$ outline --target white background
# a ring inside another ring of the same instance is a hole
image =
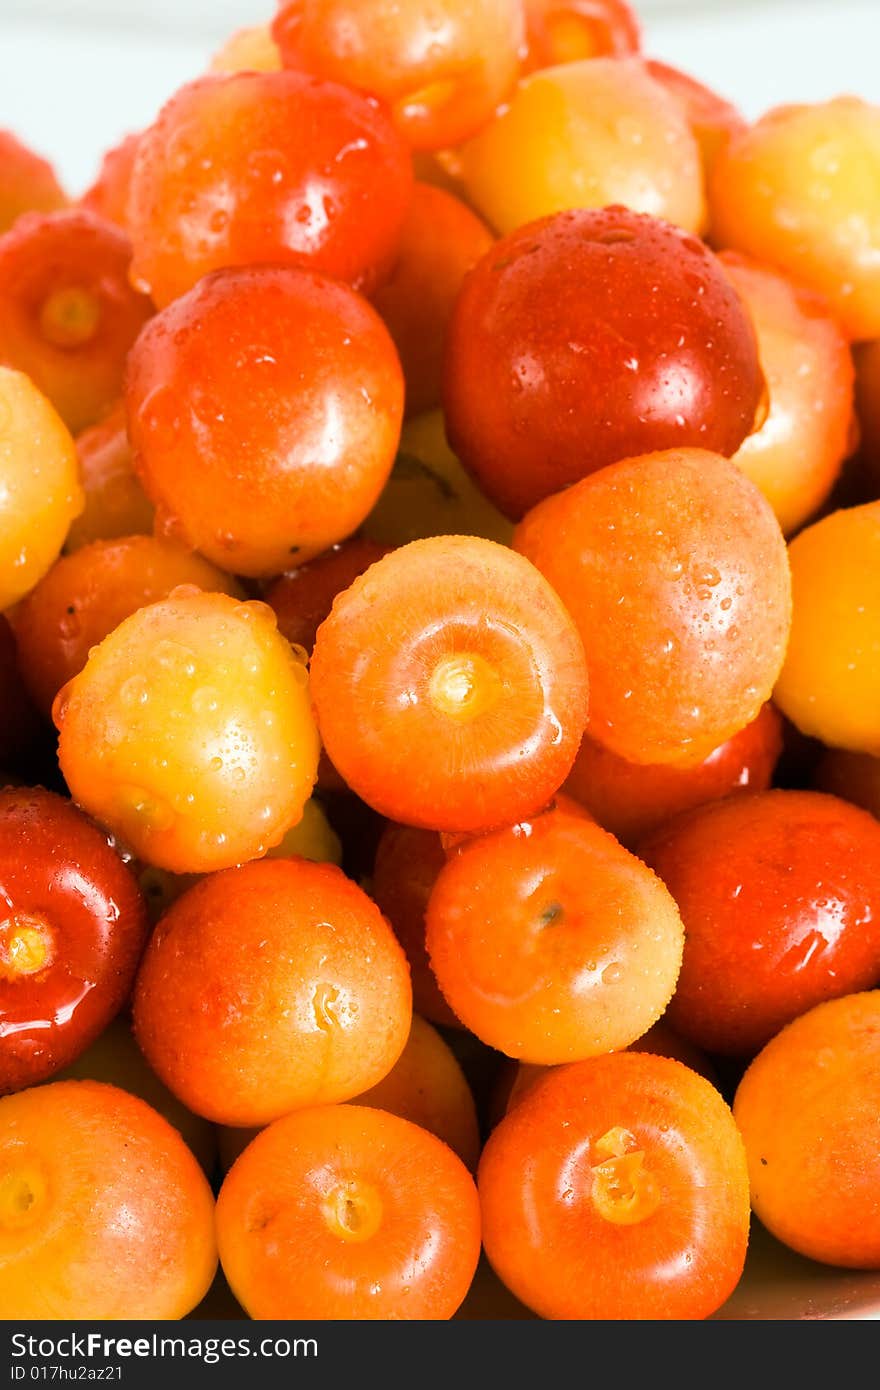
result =
[[[91,180],[102,151],[126,133],[149,123],[162,101],[183,81],[197,75],[226,34],[239,25],[263,21],[273,10],[274,0],[0,0],[0,122],[54,160],[71,193],[79,193]],[[657,0],[642,0],[640,8],[648,52],[689,70],[739,104],[749,117],[783,101],[821,99],[846,91],[880,102],[880,0]]]

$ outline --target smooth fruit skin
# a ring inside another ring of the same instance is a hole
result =
[[[483,1151],[478,1176],[485,1250],[497,1273],[514,1294],[543,1317],[551,1319],[631,1320],[702,1319],[712,1313],[732,1291],[743,1270],[749,1227],[748,1175],[742,1141],[726,1104],[711,1084],[677,1061],[644,1053],[619,1053],[557,1068],[539,1080],[494,1130]],[[615,1198],[625,1205],[628,1187],[636,1209],[643,1202],[644,1219],[614,1219]],[[625,1168],[616,1153],[633,1156]]]
[[[838,798],[811,792],[780,789],[714,803],[686,814],[641,842],[639,852],[660,876],[679,905],[686,932],[681,974],[666,1016],[671,1027],[710,1053],[751,1056],[793,1018],[826,999],[869,987],[880,978],[880,826],[872,816]]]
[[[406,383],[406,411],[409,417],[434,408],[440,404],[445,333],[451,312],[465,275],[491,247],[495,238],[484,222],[459,199],[444,190],[417,181],[402,232],[396,264],[391,275],[371,299],[389,329],[399,353]]]
[[[801,732],[834,747],[880,756],[880,669],[875,656],[880,640],[880,501],[834,512],[800,532],[789,547],[793,595],[792,627],[785,661],[774,694],[775,703]]]
[[[522,65],[526,72],[584,59],[608,56],[618,58],[638,52],[641,46],[641,34],[638,16],[625,0],[525,0],[526,34],[526,53]]]
[[[51,401],[74,435],[100,420],[116,402],[121,393],[126,355],[154,309],[148,298],[134,289],[128,280],[132,248],[124,233],[116,226],[86,209],[72,209],[50,214],[28,214],[0,239],[0,361],[25,373]]]
[[[616,207],[563,212],[521,229],[497,243],[466,279],[448,329],[443,402],[451,447],[496,505],[515,519],[545,497],[624,457],[671,448],[700,447],[731,456],[752,428],[764,391],[754,330],[741,301],[712,253],[699,240],[655,219]]]
[[[374,94],[386,101],[399,130],[413,149],[428,150],[455,146],[486,124],[509,95],[518,74],[523,34],[522,0],[434,0],[431,5],[409,3],[389,5],[383,0],[284,0],[272,27],[285,67],[298,68]]]
[[[666,451],[622,461],[534,507],[517,529],[513,544],[538,567],[562,598],[580,631],[588,657],[591,684],[590,737],[630,762],[695,764],[755,719],[772,692],[784,658],[791,619],[791,584],[785,543],[769,504],[733,462],[700,449]]]
[[[880,108],[851,95],[825,102],[776,107],[733,139],[716,163],[709,191],[711,222],[716,243],[776,267],[828,299],[850,338],[860,340],[880,335]]]
[[[136,535],[109,541],[96,541],[60,558],[14,611],[14,628],[22,674],[38,707],[48,717],[58,691],[84,668],[92,648],[104,640],[123,620],[141,608],[166,597],[180,585],[195,585],[202,590],[224,592],[243,599],[243,590],[232,578],[199,556],[152,536]]]
[[[479,1123],[474,1097],[459,1061],[438,1030],[414,1013],[406,1046],[395,1064],[382,1080],[356,1097],[357,1103],[397,1115],[437,1136],[456,1153],[469,1170],[475,1171],[481,1147]],[[220,1163],[226,1172],[259,1131],[224,1127],[219,1130]]]
[[[54,1081],[92,1081],[114,1086],[135,1096],[150,1106],[177,1130],[211,1180],[217,1156],[217,1138],[214,1126],[186,1109],[163,1084],[149,1066],[134,1038],[128,1017],[123,1015],[113,1020],[90,1047],[55,1076]]]
[[[301,818],[288,830],[277,844],[266,851],[265,858],[301,858],[340,865],[342,857],[342,844],[317,797],[312,795],[304,805]],[[204,876],[197,874],[177,874],[153,866],[138,864],[138,880],[146,899],[151,920],[155,925],[172,903]]]
[[[267,264],[304,266],[369,290],[391,269],[411,193],[412,172],[407,150],[380,101],[343,87],[295,72],[244,72],[202,78],[178,89],[140,140],[133,170],[128,210],[134,256],[131,274],[161,308],[193,286],[204,274],[225,266]]]
[[[406,954],[411,973],[415,1010],[433,1023],[449,1028],[462,1026],[441,992],[430,964],[425,942],[425,916],[431,892],[447,857],[439,834],[435,831],[390,822],[384,827],[378,844],[371,880],[372,895],[394,930]]]
[[[677,1060],[718,1088],[717,1074],[709,1058],[691,1043],[675,1034],[662,1018],[625,1050],[645,1053]],[[509,1111],[514,1107],[539,1079],[547,1073],[547,1068],[538,1064],[512,1062],[500,1071],[498,1084],[493,1096],[494,1117],[492,1127]]]
[[[525,77],[498,116],[456,153],[456,168],[469,201],[493,229],[504,236],[537,219],[571,208],[601,209],[615,203],[669,221],[695,234],[703,230],[706,212],[700,151],[680,102],[651,77],[640,60],[628,58],[593,58],[536,72]]]
[[[154,1071],[188,1108],[221,1124],[256,1127],[303,1106],[347,1100],[383,1079],[403,1051],[411,1024],[411,990],[405,957],[387,923],[367,895],[333,865],[278,859],[258,862],[205,878],[170,906],[153,935],[137,979],[134,1001],[135,1035]]]
[[[777,1238],[809,1258],[845,1268],[880,1268],[880,1044],[880,992],[875,990],[822,1003],[791,1023],[767,1044],[745,1073],[734,1099],[734,1113],[746,1146],[754,1212]]]
[[[756,719],[707,755],[703,761],[690,765],[630,763],[586,734],[563,790],[589,810],[600,825],[632,850],[644,836],[680,813],[735,793],[763,791],[769,787],[782,750],[782,720],[771,703],[764,704]]]
[[[113,1086],[90,1081],[67,1081],[31,1089],[0,1100],[0,1305],[9,1319],[62,1321],[118,1319],[157,1320],[184,1318],[200,1301],[212,1282],[217,1265],[213,1195],[201,1168],[176,1130],[146,1103]]]
[[[134,473],[123,405],[119,404],[109,415],[77,436],[75,443],[85,501],[84,509],[69,528],[64,546],[68,554],[93,541],[152,534],[155,512]]]
[[[179,873],[211,872],[258,856],[277,842],[301,815],[315,780],[320,745],[310,709],[306,667],[278,631],[269,606],[184,588],[126,618],[90,655],[85,667],[57,696],[52,714],[59,731],[59,764],[74,797],[147,863]]]
[[[216,272],[162,312],[140,337],[127,363],[126,407],[136,472],[158,511],[157,526],[233,573],[268,578],[316,556],[355,531],[374,505],[390,473],[396,453],[403,410],[403,379],[395,348],[377,313],[349,287],[312,272],[266,266]]]
[[[278,1120],[253,1141],[226,1176],[217,1204],[217,1231],[223,1269],[236,1296],[253,1319],[449,1319],[463,1301],[476,1268],[480,1247],[479,1205],[473,1180],[462,1163],[439,1139],[398,1116],[358,1105],[309,1108]]]
[[[73,439],[54,407],[25,374],[0,366],[0,610],[6,609],[25,595],[44,575],[60,553],[69,526],[83,508],[84,500]]]
[[[582,645],[560,600],[532,566],[506,548],[484,539],[458,536],[417,540],[386,555],[337,598],[330,616],[319,629],[311,663],[312,697],[327,754],[351,789],[376,810],[393,820],[435,829],[473,832],[526,817],[549,801],[568,772],[586,720],[587,678]]]
[[[63,208],[68,201],[49,162],[23,144],[10,130],[0,130],[0,234],[8,230],[22,214],[30,211],[51,212]]]
[[[414,1014],[407,1044],[394,1067],[380,1082],[357,1097],[358,1104],[388,1111],[410,1121],[438,1137],[454,1151],[469,1170],[475,1171],[481,1147],[477,1110],[471,1090],[461,1066],[454,1053],[434,1026]]]
[[[676,906],[660,879],[591,820],[557,807],[525,824],[472,839],[454,850],[432,889],[426,916],[426,946],[437,981],[451,1007],[467,1028],[496,1050],[529,1062],[551,1066],[627,1047],[658,1020],[673,994],[682,958],[683,926]]]
[[[105,837],[71,802],[42,788],[0,791],[0,1094],[42,1082],[84,1051],[126,1003],[148,935],[147,909],[134,877]]]
[[[723,252],[719,259],[752,317],[757,334],[760,357],[769,395],[768,417],[743,443],[733,459],[769,500],[785,534],[796,532],[826,501],[853,446],[854,370],[850,347],[826,299],[803,288],[786,276],[735,253]]]

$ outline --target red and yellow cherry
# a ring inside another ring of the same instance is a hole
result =
[[[58,695],[52,713],[59,731],[59,762],[73,797],[147,863],[179,873],[201,873],[234,865],[263,854],[298,820],[315,782],[319,744],[311,712],[304,661],[278,632],[272,610],[266,605],[184,587],[127,617],[92,651],[84,668]]]
[[[103,834],[71,802],[42,788],[0,791],[0,1093],[35,1085],[71,1062],[95,1040],[127,1000],[148,933],[147,910],[133,875]]]
[[[82,510],[84,501],[74,440],[53,406],[24,373],[0,366],[0,611],[9,608],[19,600],[46,574],[59,555],[70,524]]]
[[[663,879],[679,906],[685,926],[685,945],[681,973],[666,1017],[673,1028],[709,1053],[752,1056],[790,1020],[828,998],[864,989],[880,979],[880,826],[872,816],[839,798],[806,791],[774,790],[750,796],[732,798],[693,810],[642,841],[639,852]]]
[[[102,418],[121,395],[126,357],[139,332],[153,311],[150,301],[128,283],[132,248],[123,232],[113,224],[82,208],[43,215],[28,214],[0,239],[0,362],[25,372],[54,405],[74,435]]]
[[[523,818],[546,805],[568,773],[586,721],[587,678],[582,645],[569,616],[552,588],[521,555],[485,539],[457,536],[417,540],[384,556],[337,598],[330,616],[318,630],[311,666],[312,693],[321,734],[329,757],[349,787],[378,812],[400,822],[436,829],[473,832]]]
[[[308,267],[365,289],[373,288],[392,268],[411,192],[412,171],[407,149],[384,107],[374,98],[297,72],[245,72],[202,78],[179,89],[141,137],[133,169],[128,214],[134,253],[132,277],[161,307],[189,289],[204,275],[221,267],[266,264]]]
[[[704,229],[706,211],[700,150],[682,101],[654,79],[640,59],[598,57],[533,72],[521,82],[511,99],[492,121],[456,152],[454,168],[469,201],[494,229],[504,236],[540,218],[571,208],[600,209],[616,203],[664,219],[696,234]]]
[[[167,1086],[190,1110],[225,1125],[259,1126],[303,1106],[348,1100],[384,1079],[403,1051],[411,1025],[411,989],[405,955],[375,904],[335,866],[298,859],[268,859],[204,878],[172,904],[153,933],[138,976],[134,1001],[135,1034],[152,1067]]]
[[[684,932],[677,908],[660,879],[582,812],[559,805],[526,823],[476,837],[454,848],[431,890],[426,917],[426,943],[432,968],[445,998],[465,1026],[497,1051],[529,1062],[552,1065],[627,1047],[658,1020],[672,996],[681,963]]]
[[[283,0],[272,30],[285,67],[297,68],[375,94],[387,102],[399,129],[414,149],[441,149],[459,144],[486,124],[513,88],[518,73],[524,32],[522,0],[433,0],[433,4],[388,4],[383,0]]]
[[[752,722],[709,753],[701,762],[690,764],[640,764],[627,761],[586,734],[563,790],[589,810],[598,823],[632,849],[642,837],[680,813],[734,793],[768,789],[783,748],[782,719],[772,704],[767,703]]]
[[[140,337],[128,361],[126,403],[136,471],[158,512],[157,526],[232,573],[272,577],[319,554],[355,531],[377,500],[395,459],[403,407],[403,381],[397,355],[387,330],[373,309],[348,286],[312,272],[265,266],[216,272],[159,314]]]
[[[744,1146],[729,1109],[712,1084],[679,1062],[647,1053],[623,1052],[555,1068],[537,1081],[493,1131],[482,1154],[478,1177],[486,1254],[503,1281],[516,1296],[546,1319],[705,1319],[730,1295],[742,1273],[749,1232],[749,1184]]]
[[[510,516],[518,517],[543,498],[624,457],[670,448],[699,447],[732,456],[753,427],[764,389],[754,329],[742,303],[719,262],[701,242],[660,221],[620,208],[564,212],[518,231],[498,242],[467,278],[448,329],[444,400],[450,445],[490,498]]]
[[[785,543],[768,501],[734,463],[699,448],[653,453],[611,465],[537,505],[519,525],[513,542],[552,583],[573,617],[584,642],[590,674],[590,737],[628,761],[644,763],[698,763],[756,718],[772,692],[784,660],[791,621],[791,584]]]

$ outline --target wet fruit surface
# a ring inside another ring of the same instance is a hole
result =
[[[411,1020],[411,989],[404,955],[387,923],[369,898],[334,866],[297,859],[275,859],[210,876],[180,897],[168,910],[153,936],[138,977],[134,1008],[136,1036],[158,1075],[189,1108],[224,1125],[261,1125],[303,1105],[350,1099],[383,1079],[405,1047]]]
[[[59,760],[74,798],[149,863],[178,872],[203,872],[235,864],[265,852],[298,819],[311,792],[317,767],[318,741],[310,710],[305,666],[278,632],[269,606],[184,588],[128,617],[91,653],[84,669],[58,694],[52,713],[59,730]]]
[[[73,209],[51,214],[25,216],[0,239],[0,361],[27,374],[53,404],[74,434],[98,421],[113,406],[121,393],[126,355],[153,310],[149,300],[128,283],[132,248],[121,229],[88,211]]]
[[[525,824],[476,838],[453,850],[432,889],[428,904],[426,941],[431,965],[443,994],[465,1026],[497,1050],[533,1063],[556,1064],[623,1048],[647,1030],[664,1011],[675,986],[681,961],[683,931],[677,908],[661,882],[645,866],[590,820],[559,806]]]
[[[41,789],[8,789],[0,793],[0,1094],[41,1082],[73,1060],[93,1042],[126,1002],[148,934],[147,910],[132,873],[98,829],[66,799]]]
[[[212,1194],[207,1179],[177,1131],[148,1105],[118,1088],[89,1081],[66,1081],[0,1098],[0,1295],[5,1313],[17,1319],[77,1320],[81,1318],[179,1319],[191,1311],[207,1291],[217,1266]]]
[[[732,455],[753,427],[763,388],[754,333],[746,311],[716,260],[700,241],[656,220],[617,207],[598,211],[566,212],[510,234],[489,252],[469,278],[458,301],[449,330],[444,398],[450,444],[484,489],[508,515],[519,516],[538,501],[606,465],[647,451],[696,446]]]
[[[700,151],[682,105],[635,59],[594,58],[536,72],[525,78],[504,110],[460,151],[460,177],[474,206],[498,232],[505,235],[536,219],[571,208],[601,209],[617,204],[664,219],[694,233],[701,232],[706,218]]]
[[[880,977],[880,829],[873,817],[841,800],[811,792],[775,790],[702,807],[673,822],[640,844],[640,854],[653,866],[677,901],[686,927],[682,971],[666,1017],[672,1027],[711,1053],[752,1055],[788,1022],[822,1000],[868,987]]]
[[[306,266],[361,286],[374,285],[391,268],[411,189],[412,176],[405,146],[380,102],[340,86],[294,72],[247,72],[201,79],[178,90],[139,141],[128,207],[135,281],[161,306],[193,286],[201,276],[220,267],[266,263]]]
[[[587,650],[591,685],[590,736],[622,758],[645,763],[702,762],[718,745],[753,721],[772,691],[785,655],[791,618],[791,584],[785,544],[768,503],[735,465],[703,450],[680,450],[621,461],[535,507],[518,527],[514,542],[556,588],[576,622]]]
[[[880,1215],[876,1197],[878,1139],[877,1060],[880,993],[873,991],[824,1003],[798,1018],[772,1040],[750,1066],[737,1091],[733,1110],[745,1140],[755,1212],[771,1231],[795,1249],[817,1260],[854,1268],[876,1268],[880,1263]]]
[[[443,537],[410,543],[380,560],[340,596],[318,634],[310,672],[320,731],[331,759],[351,787],[376,809],[395,820],[449,830],[479,830],[528,814],[548,802],[568,771],[586,718],[587,680],[581,643],[562,604],[531,564],[502,547],[479,538]],[[486,621],[486,599],[491,591],[494,616]],[[412,764],[415,748],[422,754],[420,765]]]
[[[480,1247],[478,1203],[473,1181],[461,1161],[439,1139],[398,1116],[359,1106],[309,1108],[280,1119],[255,1139],[227,1176],[218,1201],[217,1220],[222,1263],[230,1284],[252,1317],[448,1319],[463,1300],[476,1267]]]
[[[235,574],[274,575],[319,554],[357,529],[375,503],[393,465],[403,407],[403,383],[397,355],[386,329],[373,310],[348,287],[316,274],[267,267],[217,272],[156,317],[129,358],[126,404],[136,472],[159,512],[158,527]]]
[[[479,1171],[484,1243],[489,1259],[508,1287],[544,1318],[703,1318],[723,1301],[740,1276],[745,1256],[749,1215],[748,1175],[743,1144],[729,1110],[714,1087],[678,1062],[647,1054],[623,1053],[561,1067],[545,1075],[495,1129],[484,1149]]]

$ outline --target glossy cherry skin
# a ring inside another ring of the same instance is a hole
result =
[[[243,72],[204,78],[179,89],[162,110],[155,124],[142,135],[134,165],[128,211],[134,252],[133,275],[161,307],[188,289],[204,274],[219,267],[262,263],[306,265],[368,290],[392,267],[414,177],[406,147],[382,105],[374,98],[295,72]]]
[[[525,0],[526,42],[523,68],[527,71],[598,57],[624,57],[639,51],[641,44],[640,24],[636,14],[626,0]]]
[[[28,214],[0,239],[0,361],[27,374],[53,405],[74,434],[97,422],[116,402],[121,392],[126,355],[154,308],[148,299],[129,284],[131,245],[118,227],[86,209],[72,209],[50,214]]]
[[[154,509],[134,474],[124,409],[120,403],[111,413],[79,435],[75,442],[86,506],[68,529],[64,550],[67,555],[92,541],[153,534]]]
[[[752,1056],[788,1022],[824,1000],[869,987],[880,979],[880,826],[872,816],[840,799],[818,793],[778,789],[750,796],[731,798],[686,814],[641,843],[640,853],[666,883],[681,909],[686,936],[682,970],[666,1018],[672,1028],[709,1052],[725,1055]]]
[[[753,320],[768,391],[768,416],[738,450],[734,460],[759,487],[770,502],[786,535],[793,534],[823,506],[838,480],[844,461],[853,448],[854,370],[850,347],[829,303],[821,295],[803,288],[788,276],[729,251],[718,256]]]
[[[709,753],[702,761],[692,765],[640,764],[627,761],[586,734],[563,790],[591,812],[599,824],[631,848],[639,839],[680,813],[739,791],[765,791],[770,785],[773,772],[782,751],[782,719],[772,704],[767,703],[755,720]]]
[[[75,1059],[97,1038],[127,999],[148,932],[147,911],[134,877],[106,838],[81,811],[59,795],[38,788],[0,791],[0,1094],[35,1085]]]
[[[743,305],[711,252],[699,240],[651,217],[614,207],[560,213],[520,229],[497,243],[466,279],[448,327],[444,399],[450,445],[484,490],[508,515],[519,517],[539,500],[624,457],[675,447],[698,446],[731,456],[752,428],[764,389],[754,331]]]
[[[713,1085],[678,1061],[645,1053],[621,1052],[555,1068],[539,1079],[494,1130],[483,1151],[478,1174],[485,1249],[494,1267],[513,1293],[548,1319],[703,1319],[725,1300],[741,1276],[748,1238],[749,1214],[748,1174],[744,1147],[729,1109]]]
[[[779,678],[791,626],[791,581],[785,542],[768,501],[733,462],[705,450],[684,449],[648,454],[608,466],[535,506],[516,529],[513,545],[533,562],[561,597],[580,632],[587,653],[590,682],[590,737],[632,763],[698,763],[757,717]]]
[[[540,218],[566,210],[582,208],[602,209],[616,204],[667,221],[694,234],[702,233],[707,218],[700,150],[681,101],[653,79],[640,59],[607,57],[562,64],[527,75],[496,119],[445,160],[464,184],[468,201],[502,237]]]
[[[285,67],[297,68],[373,94],[387,102],[399,129],[413,149],[442,149],[457,145],[489,121],[516,83],[524,32],[522,0],[433,0],[429,3],[390,3],[386,0],[283,0],[271,30]]]
[[[269,577],[315,557],[356,530],[375,504],[390,473],[396,453],[403,410],[403,380],[395,347],[377,313],[347,285],[315,273],[275,265],[219,270],[160,313],[138,341],[129,359],[126,402],[136,472],[159,512],[157,530],[198,550],[219,567],[237,574]]]

